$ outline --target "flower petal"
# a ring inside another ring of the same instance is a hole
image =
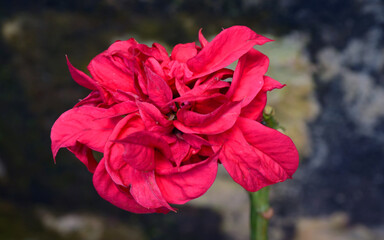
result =
[[[190,146],[187,142],[182,139],[180,139],[177,137],[175,137],[176,140],[171,144],[170,145],[171,150],[174,162],[177,165],[175,166],[180,166],[181,162],[189,155],[190,150]]]
[[[136,93],[133,77],[134,73],[129,70],[129,67],[121,68],[116,65],[106,53],[101,53],[92,60],[88,66],[88,70],[89,70],[91,74],[98,83],[105,88],[111,91],[116,91],[117,89],[128,92]]]
[[[211,146],[211,144],[206,140],[197,135],[193,134],[183,134],[182,136],[183,140],[184,140],[192,147],[196,149],[201,149],[201,148],[203,145],[207,146]]]
[[[129,51],[130,48],[138,44],[136,40],[133,38],[131,38],[125,41],[118,40],[113,43],[106,51],[109,55],[120,54],[127,56],[129,56],[131,53]]]
[[[177,44],[173,49],[173,50],[171,54],[171,59],[176,61],[185,63],[186,62],[190,59],[197,55],[197,51],[196,44],[194,43],[188,43],[184,44]]]
[[[274,89],[279,89],[283,88],[286,84],[282,84],[275,80],[267,76],[264,76],[264,84],[261,90],[256,96],[247,106],[243,107],[241,113],[241,117],[247,118],[259,121],[263,120],[262,119],[263,113],[263,109],[264,109],[267,102],[267,91],[270,91]]]
[[[160,110],[153,105],[149,103],[145,102],[141,102],[137,101],[137,107],[138,105],[140,115],[148,131],[166,134],[172,131],[173,127],[172,122],[165,118],[165,117],[160,111]]]
[[[165,47],[158,43],[153,43],[152,46],[152,48],[157,50],[156,54],[154,54],[154,56],[157,60],[162,61],[169,61],[169,55]]]
[[[234,73],[233,80],[229,89],[225,95],[233,101],[239,101],[243,100],[243,106],[248,105],[254,98],[262,88],[264,83],[263,78],[268,69],[269,60],[265,55],[254,49],[252,49],[241,57],[238,62],[237,66]]]
[[[134,174],[134,180],[131,186],[130,192],[135,200],[141,205],[149,209],[158,208],[165,208],[173,211],[177,210],[170,206],[164,198],[160,190],[156,181],[154,172],[139,171],[135,170]]]
[[[227,76],[228,72],[229,71],[220,71],[220,74],[216,74],[211,77],[213,78],[210,78],[202,82],[196,82],[195,86],[190,90],[186,89],[183,90],[185,91],[179,91],[180,95],[181,96],[172,100],[174,102],[197,101],[215,97],[217,97],[219,93],[220,89],[226,88],[230,86],[230,83],[223,81],[220,80],[220,77]]]
[[[87,106],[94,106],[94,107],[98,106],[98,105],[103,103],[103,99],[100,94],[99,91],[92,91],[88,96],[78,102],[74,107]]]
[[[234,26],[224,30],[219,34],[210,42],[192,59],[188,60],[187,64],[190,70],[195,74],[192,78],[197,78],[209,74],[229,65],[238,59],[252,48],[255,44],[261,45],[271,40],[256,33],[247,27],[243,26]]]
[[[186,93],[191,91],[191,89],[185,84],[183,79],[176,77],[175,80],[175,85],[176,89],[180,96],[182,96],[186,94]]]
[[[231,69],[225,68],[223,68],[205,77],[200,78],[196,80],[197,79],[193,79],[192,81],[196,81],[195,86],[198,86],[202,84],[208,80],[214,79],[219,80],[224,80],[228,78],[232,78],[233,76],[234,71]],[[187,83],[189,83],[188,81]]]
[[[243,133],[246,140],[255,148],[260,150],[271,158],[271,160],[279,164],[279,169],[287,174],[290,179],[298,167],[299,161],[299,156],[296,148],[294,144],[290,138],[284,134],[274,129],[267,127],[256,121],[244,118],[239,118],[238,125]],[[261,139],[260,135],[264,136]],[[284,178],[279,180],[285,180]]]
[[[150,69],[155,73],[161,77],[161,78],[166,79],[166,76],[162,67],[158,61],[154,58],[153,57],[149,57],[145,62],[145,64],[144,65]]]
[[[150,69],[145,67],[145,70],[147,78],[147,90],[149,98],[152,102],[152,103],[160,108],[163,112],[167,112],[168,111],[170,107],[169,103],[172,99],[172,91],[165,80],[155,73]]]
[[[93,155],[92,151],[90,148],[83,144],[79,142],[76,142],[75,145],[68,147],[68,150],[72,152],[82,163],[86,165],[87,169],[92,173],[94,172],[98,164],[98,163]]]
[[[91,78],[87,75],[81,71],[75,68],[70,62],[67,55],[66,56],[67,64],[71,75],[74,80],[80,85],[91,90],[97,90],[97,83]]]
[[[167,202],[175,204],[183,204],[204,194],[210,187],[213,183],[216,177],[218,164],[217,161],[218,153],[203,161],[194,164],[190,164],[179,167],[164,169],[156,171],[156,180],[158,185],[161,190],[162,194],[167,201]]]
[[[281,84],[281,83],[275,80],[268,76],[264,76],[264,84],[262,90],[263,91],[270,91],[274,89],[280,89],[284,87],[285,86],[286,86],[285,84]]]
[[[213,136],[209,139],[218,144],[223,145],[219,158],[223,165],[234,180],[242,186],[248,191],[256,191],[266,186],[283,181],[291,177],[297,168],[299,159],[297,151],[291,139],[285,135],[273,129],[267,127],[255,121],[243,118],[239,118],[235,126],[224,134]]]
[[[174,211],[163,198],[154,178],[154,171],[150,170],[154,165],[154,161],[160,158],[165,158],[163,155],[171,156],[168,144],[161,142],[161,138],[155,139],[153,134],[142,131],[144,127],[141,119],[137,116],[126,116],[117,126],[109,139],[113,140],[108,142],[105,148],[105,158],[106,170],[114,183],[123,187],[130,187],[130,192],[137,203],[149,209],[154,208],[164,208]],[[159,147],[163,153],[154,151],[154,147]],[[168,146],[168,153],[161,148],[166,145],[165,150]],[[146,153],[152,150],[154,155]],[[136,153],[137,159],[134,158]],[[147,152],[142,154],[142,151]]]
[[[104,159],[102,159],[95,172],[93,176],[93,182],[96,190],[101,197],[116,206],[127,211],[135,213],[150,213],[157,212],[166,213],[170,211],[164,207],[159,208],[149,209],[144,207],[137,203],[129,192],[128,189],[124,190],[124,188],[115,184],[110,177],[106,171],[105,166]]]
[[[203,49],[208,43],[208,42],[205,37],[204,37],[202,33],[202,29],[200,29],[199,32],[199,38],[198,36],[200,44]]]
[[[96,151],[103,152],[105,144],[115,126],[121,119],[121,115],[130,113],[136,111],[135,106],[130,103],[121,103],[123,104],[118,104],[108,109],[86,106],[71,109],[61,115],[54,124],[51,131],[52,151],[54,159],[58,151],[61,148],[67,147],[86,165],[92,173],[94,169],[94,160],[92,160],[89,150],[85,149],[85,146]],[[88,160],[85,156],[89,156]]]
[[[267,101],[267,93],[263,91],[260,91],[256,97],[246,106],[243,108],[242,108],[240,116],[246,118],[254,120],[261,121],[263,116],[263,111],[266,105]]]
[[[228,102],[221,106],[214,111],[210,113],[206,114],[202,114],[187,110],[183,109],[179,110],[177,114],[177,120],[174,121],[174,126],[184,133],[212,134],[216,134],[221,133],[227,130],[233,126],[237,119],[240,113],[241,107],[241,102]]]
[[[115,127],[110,137],[105,146],[104,153],[104,157],[105,161],[106,169],[108,173],[116,184],[127,187],[131,183],[132,179],[130,172],[134,169],[125,161],[124,161],[122,156],[125,151],[124,145],[116,142],[118,140],[122,139],[127,136],[135,132],[146,130],[142,120],[139,115],[132,114],[123,118]]]
[[[124,152],[122,156],[123,160],[135,169],[142,171],[149,171],[154,170],[155,166],[155,149],[159,154],[163,154],[166,159],[172,158],[171,150],[166,142],[159,136],[147,131],[139,131],[131,134],[121,139],[114,141],[121,144],[124,146]]]
[[[138,44],[135,46],[136,50],[140,51],[140,52],[148,57],[153,57],[160,62],[169,60],[168,54],[165,48],[161,45],[157,43],[153,43],[151,48],[144,44]]]

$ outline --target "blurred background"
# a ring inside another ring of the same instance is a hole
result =
[[[84,71],[90,60],[117,39],[123,40],[134,37],[141,43],[159,42],[170,49],[176,44],[196,41],[199,28],[209,40],[224,28],[234,25],[245,25],[276,41],[256,48],[269,56],[271,61],[269,75],[288,86],[269,94],[269,104],[275,107],[276,116],[299,148],[301,159],[299,168],[293,179],[272,187],[271,199],[275,214],[271,221],[270,240],[305,240],[346,239],[379,240],[384,238],[384,2],[380,0],[187,0],[82,0],[16,0],[0,2],[0,236],[0,240],[29,239],[73,239],[98,240],[121,239],[145,240],[154,239],[213,239],[244,240],[249,238],[248,223],[248,200],[246,192],[221,169],[214,185],[204,196],[180,207],[178,213],[146,215],[135,215],[116,208],[99,197],[93,187],[90,172],[66,150],[60,150],[55,166],[50,151],[50,127],[59,116],[87,95],[88,91],[77,85],[70,77],[65,60],[67,53],[73,65]]]

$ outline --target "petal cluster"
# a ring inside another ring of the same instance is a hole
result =
[[[90,94],[71,109],[61,115],[52,128],[51,135],[53,156],[55,157],[60,148],[68,148],[93,174],[93,182],[96,190],[102,198],[123,209],[136,213],[168,212],[176,210],[169,204],[183,204],[204,194],[216,179],[218,164],[222,164],[234,180],[249,191],[256,191],[268,185],[283,181],[292,176],[298,165],[298,156],[296,148],[289,137],[260,123],[267,98],[267,91],[284,87],[279,82],[265,75],[268,70],[269,58],[252,47],[272,41],[243,26],[235,26],[224,30],[209,43],[199,31],[199,45],[192,43],[175,45],[170,56],[162,45],[155,43],[150,47],[138,43],[133,39],[115,42],[105,51],[95,57],[88,66],[91,77],[73,67],[67,58],[69,70],[73,79],[80,85],[91,90]],[[92,152],[100,152],[104,156],[99,162],[95,158]],[[239,61],[234,71],[226,68],[235,61]]]

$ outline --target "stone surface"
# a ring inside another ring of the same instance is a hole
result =
[[[383,39],[383,23],[377,12],[382,11],[383,2],[374,1],[357,1],[345,8],[338,5],[329,9],[329,14],[336,14],[342,17],[336,25],[331,21],[318,18],[311,19],[313,27],[310,31],[312,39],[309,43],[310,55],[316,65],[314,76],[316,85],[315,94],[321,107],[321,112],[318,116],[309,126],[312,137],[313,144],[316,148],[308,159],[301,167],[297,179],[301,186],[298,197],[303,205],[299,208],[304,212],[317,215],[337,211],[346,211],[352,222],[377,225],[383,223],[381,216],[384,212],[384,208],[379,199],[383,197],[384,182],[383,180],[384,164],[382,160],[384,156],[384,131],[382,127],[384,122],[383,55],[384,48]],[[313,15],[318,10],[313,9]],[[378,9],[372,11],[373,6]]]
[[[56,215],[45,209],[40,209],[37,212],[40,219],[45,227],[50,230],[58,233],[62,237],[66,239],[98,240],[117,239],[130,239],[134,240],[139,239],[146,239],[145,235],[139,227],[132,224],[125,224],[115,219],[108,219],[104,217],[93,214],[85,213],[68,213],[61,215]]]
[[[314,66],[310,61],[306,47],[310,38],[304,33],[294,32],[287,35],[276,37],[271,36],[275,41],[258,48],[270,58],[270,65],[268,75],[286,85],[283,89],[271,91],[268,95],[268,104],[274,107],[276,118],[285,129],[285,133],[291,137],[298,149],[302,158],[309,156],[312,150],[312,141],[308,125],[319,113],[320,107],[315,94],[315,85],[313,76]]]
[[[348,216],[344,213],[335,213],[329,216],[320,218],[303,218],[298,220],[296,233],[295,240],[305,240],[309,239],[314,240],[330,240],[328,239],[337,240],[383,240],[384,236],[381,232],[376,230],[372,230],[362,225],[358,225],[348,226]]]
[[[211,188],[203,196],[188,203],[190,205],[198,207],[204,207],[212,209],[222,216],[221,231],[230,239],[244,240],[249,239],[249,201],[247,192],[239,185],[234,182],[226,172],[224,168],[220,165],[218,177]]]

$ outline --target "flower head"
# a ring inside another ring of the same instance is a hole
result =
[[[256,191],[268,185],[283,181],[292,176],[298,166],[298,155],[295,147],[289,137],[260,123],[267,98],[266,92],[284,86],[266,75],[269,61],[266,56],[253,48],[256,45],[262,45],[270,40],[243,26],[235,26],[224,30],[209,43],[199,31],[200,47],[194,43],[180,44],[176,45],[169,56],[165,48],[156,43],[150,47],[138,43],[133,39],[115,42],[105,51],[94,58],[89,65],[90,77],[72,66],[68,60],[69,70],[73,78],[78,84],[91,90],[90,94],[71,109],[61,115],[52,128],[51,137],[54,158],[60,148],[68,148],[92,172],[94,185],[100,196],[120,208],[137,213],[165,212],[176,210],[169,204],[183,204],[204,194],[215,180],[219,162],[223,165],[234,180],[249,191]],[[98,163],[93,156],[92,151],[103,152],[103,158]],[[226,67],[235,61],[239,61],[234,71]]]

